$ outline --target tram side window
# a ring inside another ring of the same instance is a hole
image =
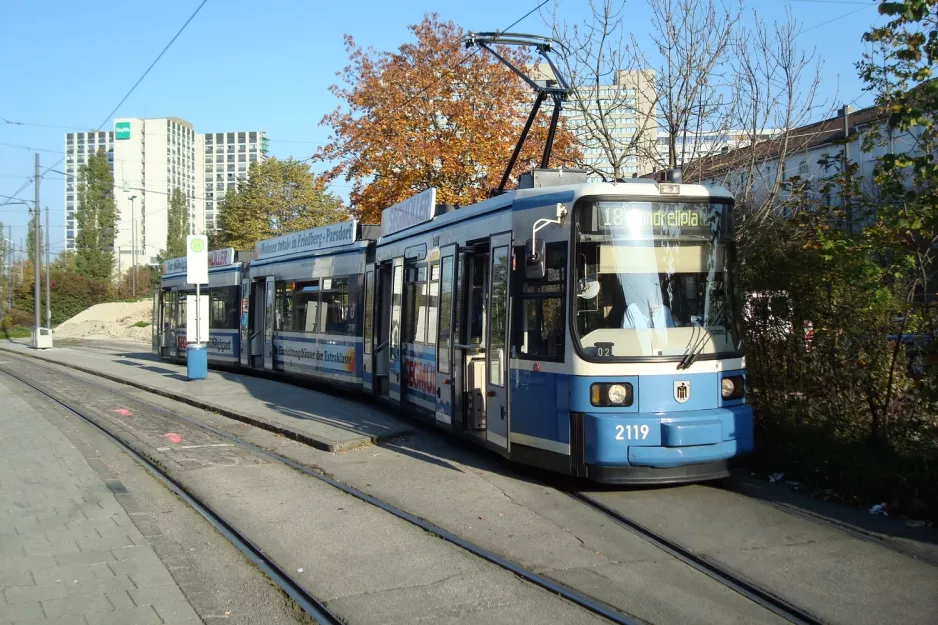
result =
[[[439,304],[440,282],[440,263],[435,263],[430,266],[430,278],[427,317],[427,335],[426,342],[430,344],[435,342],[437,335],[437,328]]]
[[[176,326],[177,330],[187,328],[187,297],[190,293],[178,292],[177,295],[178,299],[177,306],[177,321]]]
[[[519,357],[562,361],[564,357],[564,300],[567,260],[567,243],[555,243],[546,246],[546,276],[539,280],[526,279],[521,262],[516,273],[516,284],[520,284],[517,294],[517,304],[514,309],[514,318],[512,326],[512,349]],[[524,247],[519,247],[515,250],[518,258],[524,258]]]
[[[297,332],[313,333],[317,331],[317,322],[320,308],[319,297],[320,289],[319,280],[295,283],[294,292],[294,319],[293,330]]]
[[[404,325],[402,342],[406,344],[427,343],[427,299],[428,295],[427,274],[427,266],[407,268],[405,277],[404,294]]]
[[[454,284],[453,283],[453,256],[442,258],[442,277],[439,304],[439,311],[438,370],[442,373],[449,373],[452,348],[451,332]]]
[[[322,298],[321,305],[323,326],[321,326],[319,331],[328,334],[350,334],[353,327],[351,320],[349,300],[349,278],[324,278],[322,286]]]
[[[239,287],[235,286],[213,288],[209,293],[210,301],[210,328],[221,329],[234,329],[238,328],[239,321],[238,317],[239,293]]]
[[[275,331],[290,331],[293,327],[293,302],[294,282],[278,282],[276,286],[276,295],[275,299],[276,313],[276,320]]]
[[[366,276],[364,299],[364,353],[368,354],[372,354],[372,347],[374,328],[374,275],[374,271],[367,271]]]

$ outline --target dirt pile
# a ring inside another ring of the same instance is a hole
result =
[[[54,328],[54,338],[69,339],[112,339],[149,343],[151,339],[152,327],[151,329],[152,302],[147,300],[135,302],[122,302],[98,304],[89,308]]]

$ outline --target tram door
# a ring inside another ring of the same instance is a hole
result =
[[[263,326],[264,330],[264,370],[273,370],[273,336],[275,316],[275,278],[271,276],[266,277],[264,304],[265,305]]]
[[[238,356],[240,366],[247,367],[251,366],[250,324],[250,298],[251,282],[249,278],[244,278],[240,287],[239,342],[240,350]]]
[[[265,317],[266,305],[265,299],[266,293],[266,284],[265,279],[252,281],[250,292],[250,311],[248,323],[249,327],[248,341],[249,357],[250,367],[259,368],[263,367]]]
[[[389,397],[393,400],[401,402],[402,380],[401,333],[402,298],[403,294],[403,257],[392,259],[391,294],[389,351],[390,369]]]
[[[162,290],[159,289],[154,292],[151,319],[151,329],[152,333],[151,342],[151,352],[156,355],[161,355],[162,335],[162,324],[161,320],[162,310]]]
[[[455,257],[456,245],[441,250],[440,277],[438,339],[436,386],[437,397],[436,420],[446,424],[452,424],[452,419],[455,412],[455,370],[453,340],[455,302],[454,298],[455,286]],[[437,337],[427,337],[430,343],[437,341]]]
[[[507,387],[508,371],[508,353],[509,287],[511,256],[511,232],[492,237],[490,243],[489,287],[486,359],[486,440],[508,451],[509,446],[509,417]]]
[[[390,264],[375,265],[375,282],[376,280],[373,339],[374,348],[373,353],[373,390],[378,397],[389,397],[390,369],[390,330],[392,294],[392,272]]]

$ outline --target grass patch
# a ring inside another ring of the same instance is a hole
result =
[[[30,338],[32,334],[30,327],[20,326],[12,326],[14,327],[3,328],[2,332],[5,339],[11,339]]]
[[[143,328],[150,326],[150,322],[142,321],[136,321],[138,322],[134,323],[132,327],[136,327]]]

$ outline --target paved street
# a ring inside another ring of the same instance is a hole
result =
[[[0,380],[0,503],[0,623],[34,623],[147,625],[163,623],[186,624],[201,622],[167,570],[117,499],[125,490],[120,482],[105,483],[70,441],[9,387],[8,380]]]

